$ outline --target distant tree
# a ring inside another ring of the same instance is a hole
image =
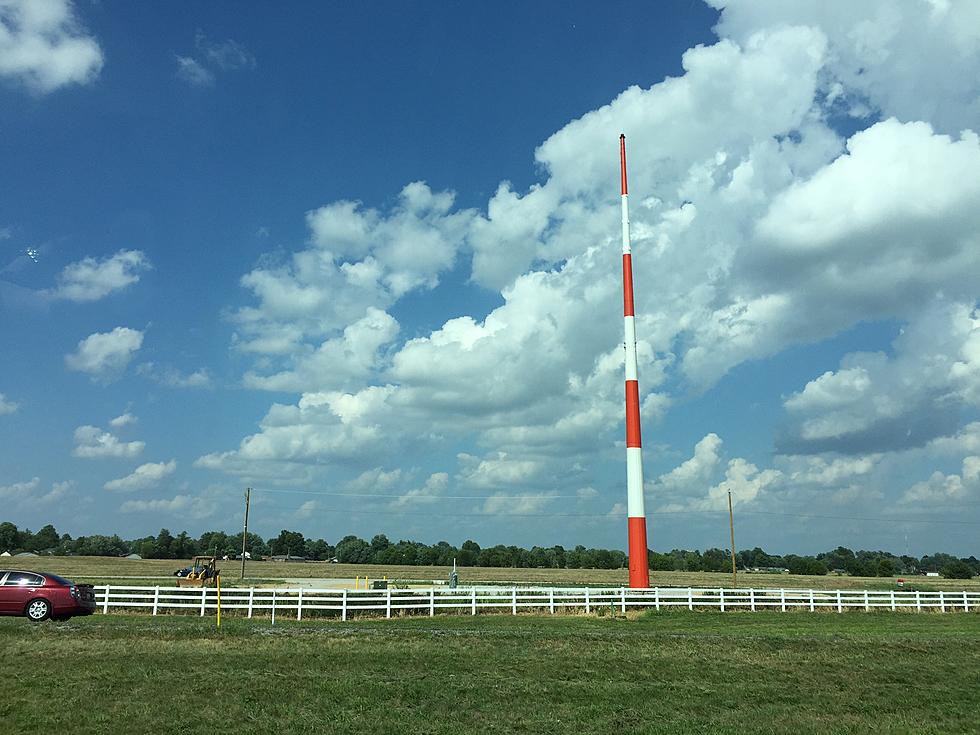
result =
[[[197,543],[197,547],[202,554],[213,554],[220,557],[234,549],[234,545],[229,543],[229,537],[224,531],[207,531],[201,535]],[[238,554],[241,551],[239,543],[238,548]]]
[[[172,558],[184,559],[188,559],[200,553],[205,554],[215,554],[219,556],[223,555],[223,549],[207,548],[209,549],[200,548],[195,540],[190,537],[186,531],[182,531],[172,540],[171,549]]]
[[[950,554],[942,553],[935,553],[937,554],[922,556],[919,566],[921,571],[939,571],[944,567],[953,564],[960,560]]]
[[[319,560],[319,561],[328,560],[334,556],[334,547],[330,545],[323,539],[312,540],[307,538],[305,545],[305,555],[308,559]]]
[[[371,546],[365,541],[356,536],[348,535],[337,543],[335,553],[340,563],[365,563],[370,559],[371,553]]]
[[[269,546],[272,554],[277,555],[287,555],[302,556],[305,551],[305,539],[302,533],[283,529],[278,537],[269,541]]]
[[[971,579],[974,575],[974,571],[970,564],[963,560],[959,559],[944,566],[940,571],[941,575],[945,578],[950,579]]]
[[[17,526],[9,522],[2,522],[0,525],[0,553],[7,551],[13,553],[19,550],[19,534]]]
[[[878,560],[877,567],[877,576],[882,577],[890,577],[895,575],[896,571],[894,562],[890,559],[882,557]]]
[[[850,548],[839,546],[832,551],[820,553],[816,558],[824,563],[829,570],[840,569],[849,570],[849,565],[853,565],[856,559],[855,553]],[[862,575],[853,575],[856,576],[864,576]]]
[[[158,558],[176,558],[172,551],[173,537],[167,528],[161,529],[156,538],[156,545]]]
[[[478,562],[481,549],[479,545],[475,541],[469,540],[465,540],[460,548],[458,563],[461,566],[476,566]]]
[[[719,572],[730,571],[731,567],[731,557],[729,551],[715,548],[711,548],[706,550],[702,555],[701,560],[701,571]]]
[[[44,526],[28,540],[28,547],[33,551],[42,551],[55,548],[60,544],[60,537],[55,528],[50,524]]]
[[[808,575],[813,576],[826,575],[828,570],[826,564],[822,561],[810,556],[788,555],[784,557],[784,561],[791,574]]]

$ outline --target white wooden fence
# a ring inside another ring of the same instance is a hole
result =
[[[520,610],[554,614],[560,611],[625,613],[628,609],[749,610],[807,611],[884,610],[959,612],[980,611],[980,592],[950,591],[822,590],[776,589],[668,588],[641,589],[617,588],[480,587],[371,590],[237,587],[221,589],[221,612],[236,612],[251,618],[255,615],[287,616],[299,620],[311,617],[338,617],[344,621],[353,616],[431,615],[449,613],[475,615],[480,612],[517,614]],[[94,587],[100,612],[107,613],[114,609],[144,610],[155,615],[162,612],[193,613],[203,616],[217,610],[218,598],[215,588],[140,587],[108,585]]]

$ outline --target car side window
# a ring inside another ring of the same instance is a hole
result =
[[[11,572],[3,582],[2,586],[38,586],[43,584],[43,578],[35,574],[19,572]]]

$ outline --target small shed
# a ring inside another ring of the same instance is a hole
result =
[[[124,558],[132,560],[142,560],[142,556],[138,554],[134,553],[133,553],[126,555]]]

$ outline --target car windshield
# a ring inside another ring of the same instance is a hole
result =
[[[58,584],[63,585],[70,586],[74,584],[73,582],[58,575],[52,574],[45,574],[44,576],[48,579]]]

